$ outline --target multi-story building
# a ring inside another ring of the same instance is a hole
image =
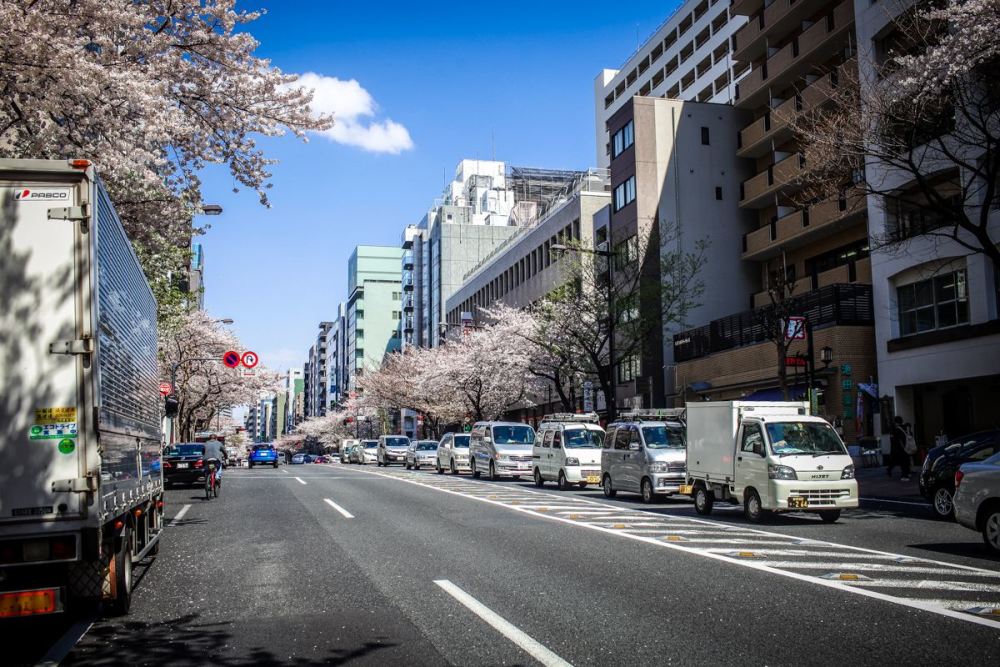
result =
[[[618,408],[647,408],[673,404],[677,396],[672,336],[687,324],[702,324],[742,307],[757,284],[752,269],[741,260],[741,241],[751,225],[751,216],[738,207],[741,180],[752,172],[751,162],[736,157],[736,134],[750,114],[727,105],[636,96],[623,105],[607,122],[612,134],[611,175],[612,200],[606,226],[596,225],[594,240],[601,244],[609,240],[615,252],[615,279],[619,285],[623,276],[636,275],[636,267],[624,263],[638,263],[643,280],[654,284],[670,278],[663,275],[664,265],[676,251],[702,257],[703,263],[696,278],[706,286],[683,323],[664,322],[658,298],[637,304],[642,317],[647,318],[653,329],[635,354],[620,352],[616,356],[616,395]],[[647,292],[640,288],[635,297],[643,301]]]
[[[327,395],[325,403],[327,412],[347,398],[344,394],[343,370],[345,366],[346,348],[346,313],[344,303],[339,303],[336,316],[326,333],[326,346],[327,354],[325,374]]]
[[[400,270],[403,250],[397,247],[360,245],[356,247],[348,261],[348,300],[345,305],[345,362],[343,372],[343,385],[349,393],[357,390],[357,377],[367,368],[376,368],[381,365],[385,354],[400,349],[402,329],[402,311],[401,306],[403,289]]]
[[[735,0],[729,10],[751,18],[734,36],[733,60],[750,64],[752,70],[736,86],[735,107],[750,114],[750,120],[738,133],[737,157],[753,160],[755,174],[740,185],[739,207],[753,216],[753,228],[742,240],[742,258],[758,268],[760,291],[744,294],[744,308],[674,337],[678,383],[690,397],[779,397],[779,354],[777,344],[768,341],[760,323],[760,311],[777,300],[782,308],[807,318],[814,332],[814,360],[825,347],[827,360],[818,371],[818,387],[826,390],[820,412],[843,426],[848,439],[871,431],[871,422],[855,424],[857,402],[866,400],[857,386],[869,384],[875,373],[873,316],[871,309],[871,269],[864,197],[847,182],[837,197],[819,201],[806,201],[799,182],[805,166],[803,154],[788,126],[788,119],[823,102],[824,94],[855,66],[854,0],[819,1],[785,0]],[[785,371],[793,398],[806,394],[806,376],[791,377],[792,369]],[[792,356],[805,352],[797,341],[787,353]]]
[[[921,233],[944,223],[946,232],[954,223],[936,218],[921,203],[921,193],[900,174],[889,175],[870,162],[866,179],[880,190],[898,190],[901,196],[890,201],[870,195],[867,203],[870,237],[899,244],[881,242],[871,254],[871,277],[874,296],[875,339],[878,361],[878,392],[882,417],[876,427],[889,423],[896,413],[913,424],[917,442],[930,447],[939,433],[955,437],[996,426],[996,400],[1000,392],[1000,317],[995,269],[988,258],[955,240]],[[915,2],[881,3],[856,2],[856,27],[861,82],[875,81],[877,63],[893,45],[906,45],[894,16],[915,6]],[[945,198],[949,187],[959,196],[968,173],[953,162],[943,162],[923,174]],[[992,239],[1000,238],[1000,205],[992,215]],[[888,428],[882,429],[884,451],[888,451]],[[968,214],[975,220],[979,215],[977,205]]]
[[[458,165],[454,179],[447,185],[440,199],[415,229],[408,227],[403,236],[404,253],[412,253],[412,263],[403,265],[409,280],[403,284],[403,308],[406,315],[403,328],[406,344],[433,347],[442,339],[446,325],[446,301],[463,284],[464,276],[499,245],[518,233],[521,226],[530,226],[556,200],[570,190],[583,172],[510,167],[499,161],[463,160]]]
[[[283,393],[285,397],[284,402],[285,407],[283,431],[287,433],[292,432],[299,421],[295,412],[298,397],[301,395],[304,385],[303,378],[303,372],[298,369],[289,369],[286,374],[284,384]]]
[[[326,414],[328,407],[328,383],[327,379],[328,365],[328,335],[335,323],[330,321],[319,322],[319,329],[315,343],[310,348],[308,358],[304,368],[305,390],[305,409],[307,417],[318,417]]]
[[[607,122],[636,95],[703,102],[732,103],[735,83],[750,70],[747,64],[734,62],[730,54],[731,37],[746,23],[746,17],[735,14],[729,9],[729,0],[685,0],[657,29],[619,69],[604,69],[594,81],[596,148],[596,165],[606,169],[611,161],[611,147]],[[810,4],[811,0],[806,0],[800,4]]]

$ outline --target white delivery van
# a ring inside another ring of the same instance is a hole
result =
[[[687,484],[683,491],[693,494],[697,513],[707,515],[717,500],[743,505],[746,518],[752,522],[760,522],[772,512],[787,511],[817,512],[825,522],[836,522],[842,509],[858,507],[858,490],[853,463],[840,437],[826,420],[808,415],[808,404],[803,402],[762,402],[726,401],[687,404]]]
[[[542,417],[532,451],[534,484],[539,487],[543,486],[545,481],[556,481],[560,490],[568,490],[573,483],[583,488],[590,484],[600,484],[601,451],[605,435],[597,414],[556,413]]]
[[[529,476],[532,471],[532,447],[535,440],[535,431],[530,425],[514,422],[487,421],[474,424],[470,436],[470,465],[473,476],[478,479],[482,474],[488,474],[491,480],[496,481],[503,477]]]

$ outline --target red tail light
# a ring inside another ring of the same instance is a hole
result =
[[[162,460],[162,467],[165,468],[171,468],[173,467],[171,463],[168,461],[164,460],[163,462]]]
[[[196,468],[202,468],[204,465],[204,460],[199,460],[195,462],[193,467]]]
[[[961,482],[964,477],[964,473],[959,469],[955,474],[954,486],[957,491]]]

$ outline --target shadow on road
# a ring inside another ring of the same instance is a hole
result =
[[[200,615],[194,613],[153,623],[137,621],[110,622],[95,625],[85,639],[61,664],[66,665],[180,665],[209,664],[223,666],[248,665],[289,665],[298,666],[341,665],[358,661],[374,664],[380,662],[376,654],[397,645],[358,638],[346,641],[344,646],[328,650],[324,655],[313,658],[279,655],[262,646],[254,646],[238,655],[233,654],[232,647],[238,637],[247,635],[245,629],[236,629],[231,622],[200,622]]]

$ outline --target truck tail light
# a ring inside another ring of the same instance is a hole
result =
[[[91,161],[84,159],[75,159],[70,161],[70,167],[77,169],[88,169],[91,165]]]
[[[62,610],[59,588],[48,588],[35,590],[0,593],[0,618],[19,617],[54,613]]]

